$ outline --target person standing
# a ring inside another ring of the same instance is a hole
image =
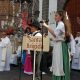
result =
[[[32,34],[28,35],[29,36],[38,36],[39,37],[40,36],[41,38],[42,35],[40,31],[41,27],[40,29],[40,25],[38,21],[36,20],[34,20],[34,22],[33,20],[31,24],[29,24],[31,31]],[[36,60],[35,64],[36,62],[35,66],[36,71],[35,69],[36,75],[36,77],[39,77],[40,73],[40,66],[41,58],[42,54],[41,51],[36,51]],[[30,50],[31,57],[32,67],[35,67],[33,65],[34,63],[34,50]]]
[[[75,54],[73,55],[72,64],[72,69],[80,70],[80,32],[77,32],[77,34],[75,38]]]
[[[66,41],[64,40],[68,38],[69,40],[69,37],[66,38],[66,34],[65,34],[67,31],[65,25],[64,21],[63,23],[64,15],[63,11],[57,11],[55,15],[55,20],[57,24],[57,26],[53,31],[43,20],[43,26],[47,28],[50,33],[51,33],[54,38],[53,42],[54,42],[53,52],[52,63],[52,69],[53,75],[52,76],[52,80],[70,80],[70,71],[69,60],[68,45]]]
[[[32,32],[31,36],[40,36],[41,38],[42,35],[40,31],[41,30],[40,25],[40,23],[36,20],[34,20],[31,25],[30,27],[31,29],[31,34]],[[40,51],[37,51],[36,54],[36,66],[35,64],[36,70],[36,75],[39,76],[40,72],[40,65],[42,54]],[[34,57],[34,55],[33,57],[34,53],[35,52],[31,51],[32,63],[33,66]]]
[[[1,54],[0,59],[0,71],[10,71],[10,56],[12,51],[11,50],[11,44],[10,40],[7,35],[5,31],[2,31],[1,34],[2,35],[0,43],[0,52],[1,52],[0,56]]]

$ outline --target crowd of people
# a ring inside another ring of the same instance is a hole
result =
[[[55,18],[56,24],[57,24],[55,29],[53,29],[46,24],[44,20],[43,20],[41,24],[42,24],[43,27],[47,27],[45,28],[52,34],[53,40],[53,48],[50,44],[50,48],[49,52],[43,52],[43,53],[40,51],[36,51],[36,69],[35,73],[36,71],[36,76],[39,76],[42,71],[42,74],[47,74],[49,70],[52,72],[52,80],[70,80],[70,68],[80,70],[80,33],[79,31],[74,39],[72,32],[71,31],[71,26],[70,21],[67,14],[66,13],[66,12],[61,11],[57,11],[55,14]],[[19,64],[17,62],[18,58],[22,58],[21,59],[24,72],[25,73],[30,75],[33,74],[33,69],[34,65],[33,67],[34,59],[34,51],[32,50],[23,50],[21,51],[22,47],[21,49],[22,45],[21,42],[17,42],[19,43],[17,48],[16,48],[13,53],[12,49],[13,51],[13,46],[11,42],[9,37],[11,37],[4,32],[6,31],[1,31],[0,34],[0,71],[9,71],[10,69],[10,64],[15,64],[15,65]],[[41,23],[35,20],[30,24],[29,23],[29,27],[25,29],[25,36],[27,33],[27,36],[40,36],[45,35],[45,33],[43,34],[41,30],[40,24]],[[46,36],[48,36],[47,34]]]

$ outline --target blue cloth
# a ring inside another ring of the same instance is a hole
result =
[[[24,65],[25,64],[26,54],[26,50],[23,50],[22,53],[22,64]]]

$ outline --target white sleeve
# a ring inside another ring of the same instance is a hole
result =
[[[71,55],[74,55],[75,51],[75,41],[72,35],[71,34],[71,39],[70,43],[71,47]]]
[[[59,23],[57,27],[54,31],[54,32],[56,36],[56,40],[64,40],[65,34],[64,36],[65,31],[65,28],[63,23],[60,23],[60,25]]]
[[[55,34],[56,36],[61,35],[63,35],[61,34],[65,32],[65,30],[64,23],[60,22],[57,26],[56,31],[55,29]]]
[[[61,32],[65,32],[65,29],[64,24],[61,24],[59,25],[60,29]]]

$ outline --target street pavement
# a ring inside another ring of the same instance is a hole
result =
[[[15,66],[16,67],[11,67],[11,70],[9,71],[0,72],[0,80],[33,80],[33,76],[32,75],[28,75],[23,73],[23,70],[20,71],[20,68]],[[80,71],[75,70],[71,70],[71,80],[80,80]],[[51,80],[51,76],[52,76],[50,72],[48,74],[42,75],[42,80]]]

